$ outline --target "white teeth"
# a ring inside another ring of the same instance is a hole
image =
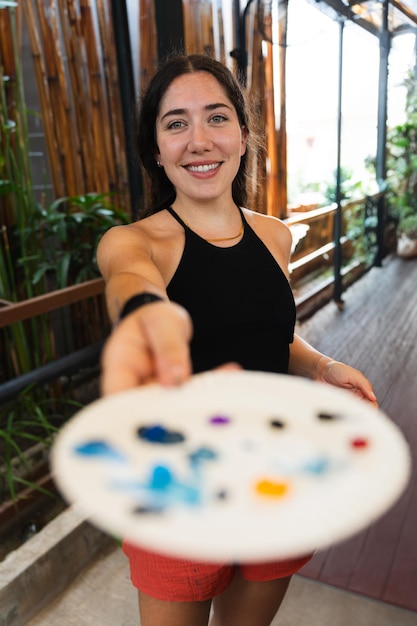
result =
[[[194,166],[190,165],[186,168],[193,172],[206,172],[210,171],[219,167],[219,163],[213,163],[215,164],[204,165]]]

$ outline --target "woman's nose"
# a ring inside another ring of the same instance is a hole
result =
[[[189,151],[195,152],[193,151],[209,150],[214,145],[207,131],[203,125],[195,125],[190,129],[190,133],[191,131],[188,147]]]

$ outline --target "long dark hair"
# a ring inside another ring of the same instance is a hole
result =
[[[248,135],[248,145],[245,153],[241,158],[240,166],[232,185],[232,194],[234,202],[239,206],[244,206],[247,201],[247,192],[248,166],[250,147],[250,126],[249,111],[244,94],[238,82],[229,69],[222,63],[206,55],[193,54],[188,56],[182,55],[172,57],[165,61],[150,81],[142,100],[137,121],[136,142],[139,159],[150,180],[149,192],[145,194],[144,204],[138,211],[140,219],[153,214],[171,205],[176,196],[175,188],[167,177],[163,168],[158,167],[156,160],[158,149],[156,141],[156,120],[159,113],[161,101],[173,80],[181,75],[204,71],[214,76],[223,88],[235,108],[240,125],[246,128]]]

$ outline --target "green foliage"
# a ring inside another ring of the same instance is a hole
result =
[[[406,234],[410,239],[417,239],[417,213],[415,214],[410,214],[405,217],[401,219],[398,225],[399,232]]]
[[[71,284],[79,283],[99,276],[96,260],[96,251],[98,243],[105,231],[116,224],[127,223],[127,215],[110,203],[110,194],[89,193],[81,196],[60,198],[44,208],[38,206],[32,217],[31,232],[37,232],[40,245],[36,254],[29,257],[21,257],[18,261],[20,265],[26,265],[31,267],[32,284],[36,285],[48,274],[56,288],[63,288]]]
[[[358,192],[362,192],[361,181],[354,179],[352,170],[350,168],[342,167],[341,170],[340,184],[341,188],[341,201],[358,195]],[[329,204],[337,201],[336,194],[337,189],[336,178],[337,173],[335,170],[333,180],[325,185],[323,192],[324,197]]]
[[[54,400],[47,396],[46,392],[42,390],[35,390],[29,389],[20,394],[18,400],[4,404],[0,410],[0,457],[2,461],[0,471],[0,490],[1,502],[10,499],[15,500],[20,490],[25,487],[32,487],[48,495],[53,495],[26,478],[31,469],[25,453],[29,447],[41,442],[48,447],[52,444],[54,436],[65,419],[81,406],[78,402],[66,399]],[[16,460],[24,471],[16,471]]]
[[[116,224],[126,222],[128,217],[110,203],[111,194],[99,193],[89,193],[71,198],[60,198],[50,203],[41,204],[35,200],[31,171],[29,138],[27,121],[29,113],[25,102],[20,54],[17,41],[14,9],[9,8],[16,73],[12,81],[6,76],[0,64],[0,299],[11,302],[17,302],[99,276],[95,256],[98,241],[106,229]],[[70,319],[61,312],[61,329],[51,328],[50,318],[41,315],[25,323],[15,323],[0,332],[0,350],[4,344],[4,372],[0,372],[0,378],[8,378],[32,370],[55,357],[55,334],[65,338],[65,346],[71,346],[72,329]]]
[[[417,77],[411,72],[405,82],[407,90],[406,107],[406,119],[404,123],[396,126],[388,131],[387,138],[387,183],[388,187],[387,196],[388,203],[391,214],[400,222],[409,216],[417,214]]]
[[[15,3],[0,0],[0,8],[10,11],[11,37],[16,72],[12,80],[6,75],[0,62],[0,300],[18,302],[97,277],[96,250],[98,242],[105,231],[113,225],[127,222],[127,215],[112,204],[114,197],[108,193],[88,193],[73,197],[60,198],[48,203],[41,203],[36,200],[32,181],[28,125],[28,112],[25,101],[16,24]],[[25,474],[15,472],[16,459],[23,468],[27,464],[26,453],[28,447],[40,442],[50,445],[57,428],[81,405],[71,399],[73,389],[64,388],[60,383],[45,389],[29,389],[16,399],[0,407],[0,491],[1,501],[10,497],[14,499],[20,488],[29,484]],[[24,322],[13,323],[0,331],[0,382],[32,370],[57,357],[56,343],[61,343],[60,349],[72,349],[75,333],[69,311],[60,310],[59,315],[41,315]],[[96,323],[96,310],[92,310],[92,319]]]
[[[346,235],[352,242],[355,258],[367,266],[371,265],[375,255],[377,242],[376,235],[377,217],[375,207],[371,198],[367,198],[364,202],[354,203],[349,204],[344,210],[345,229]]]

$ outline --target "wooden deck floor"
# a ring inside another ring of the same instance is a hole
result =
[[[381,409],[399,426],[409,443],[413,458],[412,478],[405,493],[387,514],[367,530],[327,551],[317,553],[313,559],[300,573],[304,576],[417,612],[417,304],[417,260],[407,261],[393,258],[387,260],[382,268],[374,268],[344,293],[345,309],[341,313],[333,302],[327,305],[309,320],[299,325],[298,332],[318,349],[363,371],[373,383]]]

